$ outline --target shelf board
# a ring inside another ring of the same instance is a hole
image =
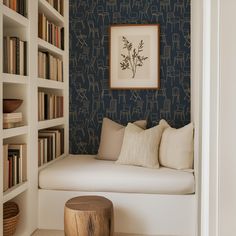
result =
[[[28,189],[28,182],[25,182],[21,183],[9,189],[5,192],[3,194],[3,203],[4,203],[14,198]]]
[[[57,24],[57,25],[62,26],[64,25],[64,17],[51,5],[45,0],[39,0],[39,12],[44,13],[49,21],[50,21]]]
[[[24,27],[28,27],[29,23],[29,20],[25,17],[13,10],[3,4],[2,4],[3,22],[4,26],[9,28]]]
[[[52,127],[61,125],[65,124],[65,118],[63,117],[59,118],[49,120],[39,121],[38,124],[38,130],[44,129]]]
[[[47,163],[46,163],[38,168],[39,172],[40,171],[50,165],[64,158],[65,156],[65,154],[62,154],[62,155],[51,161]]]
[[[39,78],[38,77],[37,82],[38,87],[44,88],[59,89],[64,89],[64,84],[63,82],[59,82],[54,80],[50,80],[41,78]]]
[[[13,128],[7,129],[3,129],[3,137],[4,139],[12,137],[21,135],[29,133],[28,132],[28,126],[22,126],[20,127]]]
[[[38,38],[38,48],[42,50],[47,51],[51,53],[58,55],[56,56],[60,56],[62,57],[64,53],[65,52],[61,49],[49,43],[44,40],[43,40],[40,38]]]
[[[2,73],[2,82],[7,83],[23,84],[27,84],[29,80],[29,77],[27,76],[18,75],[5,73]]]

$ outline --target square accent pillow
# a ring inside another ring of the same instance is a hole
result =
[[[163,130],[166,126],[164,124],[160,124],[156,126],[146,130],[140,128],[133,124],[129,123],[125,130],[124,138],[122,147],[120,155],[116,163],[121,164],[134,165],[152,168],[159,168],[158,156],[159,150],[159,146]]]
[[[193,167],[193,134],[194,130],[193,123],[191,123],[179,129],[176,129],[169,126],[163,132],[160,146],[159,161],[162,166],[180,170],[183,169],[192,169]]]
[[[122,146],[125,129],[125,126],[119,124],[107,118],[104,118],[103,120],[101,133],[100,144],[97,159],[106,160],[110,160],[114,161],[117,160]],[[134,122],[135,125],[140,127],[142,130],[146,128],[147,122],[146,120],[142,120]]]

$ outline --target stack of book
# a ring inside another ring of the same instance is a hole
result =
[[[64,9],[64,0],[47,0],[47,2],[51,5],[62,15],[63,15]]]
[[[22,123],[22,112],[16,112],[12,113],[3,113],[3,127],[4,129],[17,127],[21,125]]]
[[[43,130],[39,131],[38,137],[38,166],[42,166],[42,165],[55,159],[60,156],[64,153],[64,128],[54,128],[56,129],[51,129]]]
[[[63,117],[63,96],[58,96],[53,94],[49,94],[44,92],[38,92],[38,119],[39,121],[56,118]]]
[[[41,13],[39,14],[38,25],[38,36],[42,39],[50,43],[59,48],[64,50],[64,28],[56,25],[53,23],[48,21],[46,17],[43,13]]]
[[[3,146],[3,190],[5,191],[10,188],[18,184],[26,181],[27,179],[27,148],[26,144],[7,144]]]
[[[17,37],[13,37],[5,36],[3,40],[3,55],[4,59],[3,68],[4,73],[16,74],[21,75],[27,75],[27,44],[26,42],[21,40]]]
[[[3,4],[15,11],[24,16],[26,16],[26,1],[24,0],[3,0]]]
[[[55,57],[49,53],[47,52],[43,52],[39,51],[38,54],[38,77],[41,78],[47,79],[54,80],[58,81],[63,82],[63,63],[61,59]]]

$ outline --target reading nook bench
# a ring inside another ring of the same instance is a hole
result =
[[[130,123],[125,127],[104,117],[103,121],[98,155],[71,155],[48,166],[39,172],[39,229],[63,229],[63,211],[65,203],[72,198],[87,195],[96,195],[105,197],[112,201],[114,208],[114,232],[127,233],[137,235],[175,235],[196,236],[197,216],[197,175],[197,158],[193,159],[193,124],[191,123],[179,129],[172,128],[165,120],[161,120],[157,126],[146,129],[146,120]]]
[[[125,165],[119,165],[112,161],[96,160],[94,155],[71,155],[61,160],[60,160],[44,169],[39,173],[40,201],[40,228],[63,229],[63,208],[66,201],[72,197],[91,194],[104,196],[110,199],[114,203],[115,223],[115,232],[139,233],[143,233],[153,234],[157,232],[161,233],[166,232],[166,228],[170,223],[175,226],[170,228],[173,232],[188,233],[194,223],[194,197],[193,193],[195,188],[193,171],[177,170],[162,167],[158,169],[145,168],[141,167]]]

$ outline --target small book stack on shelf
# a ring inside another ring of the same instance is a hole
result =
[[[3,42],[3,52],[4,50],[3,57],[4,57],[3,64],[3,69],[4,73],[16,74],[21,75],[27,75],[27,44],[25,41],[21,40],[17,37],[13,37],[5,36]]]
[[[63,63],[61,59],[55,57],[49,53],[47,52],[43,52],[39,51],[38,54],[38,77],[41,78],[53,80],[63,82]]]
[[[55,159],[60,156],[64,153],[64,128],[56,128],[54,129],[48,129],[39,131],[38,137],[38,166],[42,166],[42,165]]]
[[[5,191],[10,188],[27,180],[27,145],[25,144],[5,144],[7,145],[3,145],[3,190]]]
[[[39,21],[38,28],[38,36],[42,39],[46,41],[63,50],[64,50],[64,27],[62,27],[58,26],[53,23],[48,21],[46,17],[43,13],[39,13],[38,23]]]
[[[16,112],[12,113],[4,113],[3,116],[3,128],[5,129],[17,127],[22,125],[22,112]]]
[[[26,4],[25,0],[3,0],[3,4],[15,11],[24,16],[26,16]]]
[[[62,15],[63,15],[64,9],[64,0],[47,0],[47,2],[51,5]]]
[[[38,117],[39,121],[63,117],[63,96],[58,96],[53,94],[49,94],[44,92],[38,92]]]

